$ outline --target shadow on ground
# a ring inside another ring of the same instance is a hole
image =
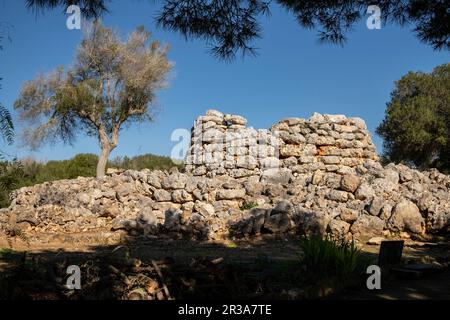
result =
[[[383,291],[369,291],[365,286],[365,274],[360,274],[352,279],[319,278],[313,282],[305,273],[300,262],[300,251],[299,238],[271,235],[245,240],[208,242],[200,241],[137,237],[127,235],[119,245],[103,245],[89,246],[73,243],[66,245],[63,241],[56,246],[48,245],[28,250],[15,251],[6,249],[0,250],[0,299],[54,299],[58,300],[125,299],[148,300],[184,299],[203,300],[230,299],[250,300],[271,299],[294,300],[323,298],[342,299],[450,299],[450,273],[448,269],[441,273],[414,280],[405,280],[388,277],[383,278]],[[80,266],[81,272],[81,290],[69,290],[65,287],[68,278],[67,267],[72,265]],[[411,247],[410,253],[420,256],[425,256],[435,250],[442,250],[434,246]],[[363,253],[366,262],[374,264],[377,260],[377,251],[372,249]]]

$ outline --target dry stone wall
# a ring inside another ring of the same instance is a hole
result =
[[[376,162],[378,158],[368,130],[364,121],[359,118],[348,118],[342,115],[323,115],[315,113],[310,119],[292,118],[283,120],[273,126],[269,130],[248,128],[246,119],[242,116],[225,114],[215,110],[208,110],[204,116],[200,116],[196,121],[192,130],[191,144],[186,159],[186,171],[196,176],[204,176],[213,177],[227,174],[235,178],[242,178],[252,176],[268,176],[288,171],[297,174],[322,170],[327,172],[354,173],[354,168],[365,163]]]
[[[180,172],[175,168],[169,171],[111,171],[103,179],[87,178],[50,182],[18,190],[12,195],[13,201],[9,208],[0,210],[0,228],[11,235],[19,228],[29,234],[51,234],[107,231],[107,241],[122,233],[155,237],[210,239],[251,236],[267,233],[278,234],[303,232],[325,234],[351,239],[364,239],[376,236],[387,236],[405,232],[413,234],[450,232],[450,177],[435,170],[418,171],[403,165],[390,164],[384,167],[379,163],[364,122],[356,118],[350,119],[343,116],[324,116],[316,114],[310,120],[288,119],[275,125],[276,130],[283,132],[276,140],[280,143],[280,168],[262,165],[265,158],[257,156],[251,167],[243,167],[237,157],[251,156],[244,154],[215,164],[189,163],[186,172]],[[196,120],[203,130],[208,130],[206,124],[222,129],[222,133],[232,130],[253,131],[242,117],[223,115],[211,110],[207,115]],[[201,152],[213,147],[202,138]],[[268,139],[272,139],[273,129],[260,132]],[[244,148],[250,151],[253,145],[244,144]],[[198,139],[194,133],[192,147]],[[311,162],[305,161],[303,157],[311,157]],[[295,143],[293,136],[302,137]],[[299,151],[286,153],[286,149]],[[221,124],[223,119],[228,125]]]

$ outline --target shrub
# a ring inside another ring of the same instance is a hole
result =
[[[360,250],[356,248],[354,242],[348,242],[344,240],[337,240],[333,239],[327,235],[325,238],[317,235],[305,236],[301,238],[301,246],[303,253],[301,261],[306,269],[308,276],[312,277],[312,279],[328,277],[338,277],[347,278],[355,273],[360,265],[361,261],[361,255]]]
[[[0,207],[5,207],[9,206],[10,200],[9,195],[12,190],[22,187],[22,183],[24,174],[23,169],[20,162],[13,160],[11,161],[1,161],[0,164]]]
[[[146,154],[144,155],[140,155],[132,158],[126,157],[117,157],[109,162],[108,166],[127,170],[129,169],[134,170],[138,170],[148,169],[153,170],[157,169],[162,170],[168,170],[175,166],[182,170],[183,165],[175,165],[171,158],[166,156],[158,156],[151,154]]]

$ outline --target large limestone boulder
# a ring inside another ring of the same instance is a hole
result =
[[[324,236],[326,234],[328,226],[333,218],[330,215],[324,212],[300,212],[300,224],[302,231],[308,234],[315,234]]]
[[[382,234],[385,224],[383,220],[377,217],[363,214],[359,216],[359,217],[353,224],[350,230],[355,237],[360,238],[378,236]]]
[[[424,220],[420,212],[418,207],[412,202],[408,200],[403,200],[397,203],[392,212],[392,216],[389,220],[389,227],[394,230],[398,230],[400,231],[404,230],[419,234],[423,232]]]
[[[343,176],[341,182],[341,189],[348,192],[354,193],[358,188],[360,184],[360,179],[357,175],[349,174]]]
[[[339,238],[344,236],[348,233],[350,228],[350,224],[344,221],[340,220],[334,219],[329,224],[328,228],[331,235]]]
[[[364,182],[358,188],[355,193],[356,199],[362,200],[371,199],[375,195],[375,191],[374,190],[368,183]]]

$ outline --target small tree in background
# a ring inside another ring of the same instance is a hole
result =
[[[46,143],[54,143],[60,140],[66,143],[71,143],[75,140],[77,133],[81,131],[90,136],[98,137],[101,150],[96,172],[98,178],[104,176],[107,162],[110,154],[118,145],[119,133],[128,123],[153,121],[155,96],[156,92],[166,86],[166,78],[173,66],[167,59],[167,46],[161,47],[158,41],[149,42],[150,34],[140,27],[130,35],[126,42],[122,42],[113,30],[102,26],[98,21],[91,27],[78,49],[75,66],[66,71],[61,67],[45,76],[40,76],[25,84],[14,106],[19,113],[19,119],[27,125],[24,130],[23,138],[27,145],[35,149]]]
[[[445,64],[435,68],[430,74],[419,72],[415,73],[411,72],[396,82],[395,88],[391,95],[391,100],[388,104],[384,120],[377,129],[377,134],[384,138],[384,155],[388,161],[401,162],[406,162],[421,168],[435,167],[446,172],[450,172],[450,64]]]

